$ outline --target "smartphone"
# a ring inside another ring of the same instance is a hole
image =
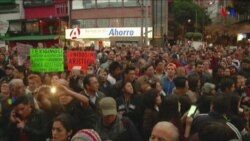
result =
[[[187,116],[189,117],[194,115],[197,109],[197,106],[193,105],[192,104],[188,112],[188,114]]]

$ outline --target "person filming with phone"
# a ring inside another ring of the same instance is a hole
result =
[[[33,107],[30,103],[28,98],[25,96],[21,96],[16,99],[16,100],[14,104],[14,108],[11,112],[10,119],[10,121],[8,129],[9,137],[9,141],[45,141],[48,131],[48,123],[44,113],[41,111],[37,109],[33,108]]]

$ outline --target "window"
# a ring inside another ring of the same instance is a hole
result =
[[[109,1],[111,0],[97,0],[97,7],[100,8],[104,8],[109,7]]]
[[[83,27],[86,28],[92,28],[96,27],[96,20],[94,19],[86,19],[88,20],[84,20],[83,23]]]
[[[37,22],[27,22],[26,25],[26,32],[29,33],[35,33],[39,32],[39,23]]]
[[[124,0],[124,7],[130,7],[135,6],[139,6],[138,1],[136,0]]]
[[[58,16],[67,16],[68,10],[68,8],[66,4],[57,4],[56,6],[55,4],[56,14]]]
[[[79,27],[83,27],[83,20],[72,20],[72,24],[71,22],[73,28]]]
[[[53,0],[23,0],[23,3],[24,7],[28,7],[39,6],[43,6],[52,5],[53,4]]]
[[[138,26],[137,22],[137,18],[124,18],[124,27],[137,27]]]
[[[113,27],[122,27],[123,23],[122,25],[122,20],[118,18],[113,18],[115,19],[110,19],[110,26]]]
[[[110,7],[122,7],[122,0],[109,0],[110,4]]]
[[[97,27],[109,27],[109,19],[97,19]]]
[[[14,23],[10,23],[9,28],[11,32],[21,32],[22,30],[22,23],[20,22],[16,22]]]
[[[142,23],[141,18],[140,16],[140,18],[136,18],[137,25],[138,26],[136,27],[141,26]]]
[[[95,8],[96,6],[95,0],[73,0],[72,3],[72,9],[84,9]]]

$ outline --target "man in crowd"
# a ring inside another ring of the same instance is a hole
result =
[[[175,86],[173,80],[175,78],[176,70],[176,65],[172,63],[169,63],[166,67],[167,74],[162,78],[162,84],[164,92],[168,95],[171,95]]]
[[[178,130],[172,123],[164,121],[165,122],[158,122],[154,127],[151,134],[149,141],[163,141],[161,140],[166,141],[179,141],[179,134]]]
[[[113,98],[109,97],[104,97],[106,98],[101,99],[99,103],[100,108],[101,110],[101,114],[102,114],[101,118],[96,124],[95,129],[99,134],[102,140],[105,141],[109,140],[116,141],[141,141],[141,139],[138,132],[132,122],[128,119],[117,115],[117,106],[116,102]]]
[[[84,95],[88,97],[90,101],[90,106],[92,106],[92,108],[97,109],[98,107],[98,102],[104,97],[106,96],[101,92],[99,90],[99,83],[96,77],[96,76],[89,74],[91,75],[88,75],[84,78],[83,83],[85,89],[84,90],[82,93]]]
[[[47,121],[45,114],[43,112],[33,108],[29,100],[26,96],[21,96],[16,99],[16,101],[14,105],[14,109],[11,111],[9,129],[8,128],[9,137],[10,141],[43,141],[47,138],[48,128],[49,127]]]

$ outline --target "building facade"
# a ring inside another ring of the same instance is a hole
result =
[[[9,20],[19,19],[23,19],[24,18],[24,14],[22,0],[1,0],[0,3],[0,47],[5,47],[6,45],[4,39],[8,30],[9,26]]]
[[[71,27],[74,28],[78,27],[84,32],[89,29],[92,31],[101,32],[101,31],[97,29],[103,29],[107,34],[111,32],[111,30],[117,30],[122,31],[130,29],[134,32],[133,36],[116,35],[90,38],[86,37],[78,40],[77,45],[87,46],[91,45],[100,46],[143,46],[148,45],[150,41],[154,38],[161,38],[163,34],[167,32],[167,25],[168,17],[167,17],[168,3],[164,0],[72,0],[71,6],[72,8],[70,15],[71,19]],[[164,4],[161,8],[160,4]],[[155,22],[159,20],[160,22]]]
[[[65,30],[68,26],[68,0],[23,0],[20,4],[23,8],[23,18],[9,20],[9,29],[7,33],[8,37],[5,39],[10,47],[17,46],[17,43],[21,43],[23,44],[30,45],[33,47],[46,47],[59,46],[60,42],[59,42],[61,37],[63,37],[59,35],[64,35]],[[20,0],[15,0],[18,1]]]

